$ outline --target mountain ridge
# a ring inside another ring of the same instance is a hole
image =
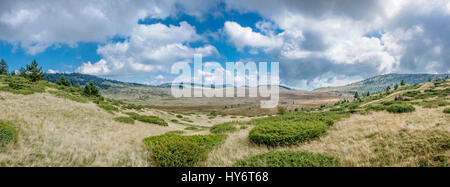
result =
[[[384,90],[387,86],[394,87],[397,83],[399,86],[402,80],[407,84],[413,84],[422,83],[439,79],[449,78],[448,77],[450,74],[405,74],[389,73],[391,74],[386,74],[374,76],[366,79],[343,86],[327,87],[319,88],[312,91],[328,91],[351,92],[375,92]]]

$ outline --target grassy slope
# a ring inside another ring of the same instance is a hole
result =
[[[404,80],[406,84],[410,84],[423,83],[429,79],[434,80],[439,79],[443,79],[450,74],[387,74],[385,75],[381,75],[377,76],[361,81],[344,86],[332,87],[328,87],[316,89],[315,91],[333,91],[348,92],[352,92],[357,91],[361,93],[364,93],[368,91],[373,92],[382,91],[388,86],[393,88],[395,84],[400,84],[401,81]]]
[[[77,102],[67,98],[58,97],[49,92],[56,91],[67,92],[47,87],[44,92],[25,95],[8,92],[0,91],[0,120],[8,122],[18,130],[18,141],[14,144],[0,150],[0,166],[150,166],[154,164],[148,160],[147,150],[143,148],[142,139],[149,136],[162,134],[175,130],[183,130],[187,127],[194,126],[210,126],[214,124],[233,120],[228,116],[219,116],[213,119],[208,119],[208,115],[200,114],[183,115],[185,119],[195,120],[195,123],[184,122],[176,123],[170,122],[171,119],[177,119],[174,114],[152,109],[145,109],[141,111],[127,110],[120,112],[109,112],[101,108],[97,104],[90,102]],[[168,127],[144,123],[136,120],[134,125],[121,123],[113,119],[118,116],[124,116],[127,111],[138,112],[143,115],[156,115],[170,123]],[[187,134],[204,133],[204,131],[188,131]],[[9,86],[6,82],[0,81],[0,87]],[[243,121],[249,118],[238,118]]]
[[[162,134],[173,130],[182,130],[190,124],[194,125],[210,126],[214,124],[241,119],[228,116],[211,119],[202,114],[186,114],[182,116],[195,122],[191,123],[179,120],[175,114],[157,110],[147,109],[139,113],[146,115],[158,115],[170,123],[168,127],[145,124],[137,121],[134,125],[120,123],[113,120],[113,118],[124,114],[107,112],[91,102],[83,103],[73,101],[69,99],[60,98],[48,93],[53,88],[47,88],[46,92],[23,95],[0,91],[0,120],[10,122],[20,132],[17,143],[0,152],[0,166],[150,166],[155,165],[148,161],[147,153],[142,144],[142,139],[149,136]],[[325,135],[316,140],[291,146],[270,148],[263,145],[256,145],[248,141],[248,133],[254,127],[250,125],[230,133],[224,144],[213,150],[209,155],[207,160],[200,164],[206,166],[230,166],[237,160],[272,150],[295,150],[326,154],[339,158],[342,166],[371,166],[376,165],[411,166],[419,166],[424,159],[418,154],[406,155],[401,159],[391,156],[400,154],[403,146],[420,144],[429,145],[435,145],[428,142],[427,137],[438,135],[445,138],[450,132],[449,124],[450,116],[442,112],[445,106],[434,106],[430,108],[416,105],[416,111],[411,113],[395,114],[384,111],[377,112],[371,111],[353,115],[340,121],[332,126]],[[398,91],[389,95],[370,101],[365,99],[358,109],[362,109],[365,103],[370,102],[376,104],[386,100],[391,100],[395,96],[406,91]],[[449,150],[427,153],[435,158],[436,154],[441,159],[449,158]],[[427,83],[417,88],[411,88],[416,90],[435,89],[443,89],[439,87],[433,87],[431,83]],[[381,152],[383,144],[395,146],[386,150],[394,153]],[[188,134],[209,134],[208,131],[189,132]],[[171,122],[171,119],[177,119],[181,122]],[[0,86],[8,85],[0,81]],[[448,147],[448,143],[444,141],[444,147]],[[327,110],[333,107],[328,107],[323,110]]]
[[[449,106],[441,106],[423,107],[419,105],[415,105],[416,111],[410,113],[396,114],[383,111],[376,112],[374,111],[365,112],[362,106],[355,109],[361,113],[352,114],[349,118],[345,118],[335,124],[328,130],[327,135],[323,136],[316,140],[301,144],[285,147],[274,147],[270,148],[264,145],[256,145],[250,142],[247,135],[254,126],[230,134],[228,139],[220,148],[213,151],[204,166],[230,166],[238,160],[246,158],[273,150],[281,151],[284,150],[292,150],[305,151],[324,154],[339,158],[343,166],[450,166],[450,133],[450,115],[443,113],[443,109]],[[444,87],[432,87],[433,83],[425,83],[417,89],[413,88],[405,90],[400,90],[378,99],[363,101],[361,105],[370,102],[374,104],[389,100],[393,100],[394,96],[410,90],[425,90],[430,88],[435,89],[442,90]],[[446,86],[450,87],[450,81],[447,79]],[[445,100],[449,100],[450,96],[448,94]],[[417,152],[411,152],[406,150],[414,150]],[[325,110],[336,107],[329,107]],[[429,142],[434,140],[438,142]],[[436,98],[428,98],[432,100]],[[434,160],[441,160],[440,162]]]

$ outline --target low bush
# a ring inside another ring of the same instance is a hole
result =
[[[15,129],[15,128],[8,124],[3,122],[0,122],[0,146],[3,146],[7,144],[11,143],[15,141],[17,137],[17,132]]]
[[[156,146],[152,149],[152,153],[151,157],[159,166],[164,167],[192,167],[197,163],[203,161],[207,159],[207,153],[206,149],[201,147],[195,143],[182,141],[171,141],[169,142],[165,142],[161,144]]]
[[[195,131],[196,130],[200,130],[200,128],[193,126],[188,126],[190,127],[186,127],[185,130],[191,130]]]
[[[183,116],[179,114],[177,114],[176,117],[179,118],[183,118]]]
[[[144,144],[151,152],[151,158],[155,161],[157,165],[165,167],[186,167],[193,166],[202,161],[206,160],[208,152],[212,150],[215,147],[223,143],[226,137],[225,135],[203,135],[183,136],[176,133],[165,133],[167,134],[156,136],[148,137],[143,140]]]
[[[134,124],[134,119],[130,117],[120,116],[122,117],[115,117],[114,120],[118,122],[132,124]]]
[[[330,167],[339,166],[337,159],[333,158],[334,157],[327,156],[320,154],[316,154],[307,152],[285,151],[273,151],[258,155],[245,159],[238,161],[233,165],[236,167]]]
[[[409,91],[405,93],[404,92],[403,96],[410,97],[414,97],[420,93],[420,91]]]
[[[218,145],[222,144],[226,136],[227,135],[216,134],[212,135],[203,135],[183,136],[175,134],[166,133],[166,134],[155,136],[148,137],[143,140],[145,146],[150,149],[155,146],[161,144],[165,142],[176,141],[183,141],[192,142],[196,144],[209,150]]]
[[[104,102],[100,102],[98,105],[99,107],[111,113],[114,111],[114,112],[118,112],[119,110],[114,106],[108,103]]]
[[[450,113],[450,108],[446,108],[442,111],[445,113]]]
[[[366,105],[366,110],[369,111],[381,111],[386,109],[386,107],[382,105],[368,105],[367,107]]]
[[[228,122],[224,123],[215,125],[210,128],[210,132],[215,134],[222,133],[233,132],[237,130],[238,129],[234,126],[235,122]]]
[[[146,123],[150,123],[159,125],[164,126],[168,126],[168,124],[165,120],[160,118],[156,116],[152,116],[142,115],[132,112],[128,112],[124,114],[126,114],[128,115],[135,120],[137,120]]]
[[[250,131],[249,136],[250,141],[254,143],[260,144],[264,144],[272,146],[278,146],[291,145],[310,140],[319,136],[325,133],[328,127],[324,122],[320,121],[291,122],[282,121],[278,122],[272,123],[267,123],[257,126]]]
[[[348,116],[348,114],[338,114],[333,112],[315,113],[301,113],[296,112],[292,113],[287,113],[284,115],[254,119],[247,123],[258,125],[250,131],[249,138],[251,142],[259,144],[264,144],[272,146],[282,146],[296,144],[302,142],[308,141],[325,133],[329,126],[333,125],[334,121],[342,118]]]
[[[414,106],[413,106],[409,104],[394,104],[389,106],[385,109],[389,112],[396,113],[402,113],[411,112],[415,111],[415,110]]]

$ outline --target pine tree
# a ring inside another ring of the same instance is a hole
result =
[[[405,85],[404,79],[403,81],[402,79],[400,85],[403,86]]]
[[[366,95],[368,98],[370,96],[370,92],[368,91]]]
[[[44,79],[45,75],[42,70],[42,67],[38,68],[38,64],[37,64],[36,60],[32,60],[34,61],[29,65],[26,65],[26,69],[22,68],[20,70],[20,75],[28,79],[33,82],[39,81]]]
[[[397,83],[394,87],[395,90],[397,90],[399,86],[398,85]]]
[[[71,87],[72,85],[70,81],[63,76],[65,75],[63,75],[59,78],[61,79],[57,81],[57,84],[64,86]]]
[[[356,100],[357,98],[358,100],[359,96],[358,92],[355,92],[354,97]]]
[[[388,86],[387,85],[386,92],[389,92],[391,88],[392,87]]]
[[[1,59],[0,64],[0,74],[8,74],[8,68],[7,63],[3,60],[5,59]]]
[[[94,81],[91,81],[85,85],[84,88],[84,94],[88,96],[97,96],[99,95],[99,91],[98,87],[95,86],[93,82]]]

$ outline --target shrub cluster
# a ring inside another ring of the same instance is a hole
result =
[[[5,75],[7,76],[4,76],[2,81],[5,81],[8,85],[9,86],[0,87],[0,91],[5,91],[17,94],[29,95],[38,92],[44,92],[45,90],[45,86],[46,86],[44,81],[32,82],[31,82],[23,77],[17,76]]]
[[[117,112],[119,111],[118,108],[117,108],[114,106],[108,103],[104,102],[100,102],[98,105],[99,107],[109,112],[113,112],[113,111]]]
[[[3,146],[10,143],[15,141],[17,137],[17,131],[10,125],[6,123],[2,122],[0,122],[0,146]]]
[[[409,104],[394,104],[389,106],[385,109],[389,112],[396,113],[402,113],[411,112],[415,111],[415,110],[414,106],[413,106]]]
[[[155,136],[148,137],[143,140],[144,144],[147,148],[151,150],[151,157],[159,166],[166,167],[184,167],[193,166],[199,162],[206,160],[208,152],[218,145],[222,144],[226,137],[225,135],[203,135],[183,136],[176,133],[167,133],[163,135]]]
[[[291,145],[310,140],[319,136],[325,133],[329,126],[333,124],[335,119],[336,120],[345,116],[330,112],[325,113],[286,113],[285,115],[262,118],[252,120],[248,123],[258,125],[250,131],[249,136],[250,141],[259,144],[264,144],[272,146],[280,146]]]
[[[324,122],[320,121],[294,122],[285,122],[281,122],[271,123],[266,123],[258,126],[251,130],[249,134],[249,138],[253,143],[270,145],[271,146],[280,146],[296,144],[302,142],[308,141],[325,133],[328,126]]]
[[[134,124],[134,119],[130,117],[121,116],[119,117],[114,118],[115,121],[123,123]]]
[[[195,165],[195,164],[199,162],[207,159],[207,151],[203,148],[196,144],[191,142],[177,141],[169,141],[171,142],[166,142],[160,145],[155,146],[152,150],[153,152],[151,157],[159,166],[166,167],[191,167]]]
[[[273,151],[258,155],[245,159],[238,161],[233,165],[236,167],[330,167],[339,166],[337,159],[332,157],[320,154],[316,154],[307,152],[285,151]]]
[[[238,129],[234,126],[235,122],[228,122],[224,123],[215,125],[210,128],[210,132],[215,134],[222,133],[233,132],[237,130]]]
[[[445,113],[450,113],[450,108],[446,108],[442,111]]]
[[[129,113],[125,113],[135,120],[137,120],[146,123],[150,123],[159,125],[164,126],[168,126],[168,124],[165,120],[160,118],[156,116],[142,115],[132,112],[127,112]]]

